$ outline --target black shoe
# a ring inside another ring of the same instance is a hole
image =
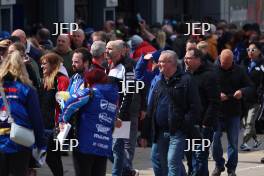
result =
[[[211,176],[220,176],[221,175],[221,171],[222,173],[225,169],[226,168],[221,168],[215,167],[214,171],[212,172]]]
[[[261,159],[261,163],[263,163],[264,165],[264,157],[262,158]]]
[[[230,170],[232,171],[228,171],[228,176],[236,176],[235,170]]]
[[[139,176],[139,170],[135,169],[127,171],[126,171],[122,173],[122,176]]]

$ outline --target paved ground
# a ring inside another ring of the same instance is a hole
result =
[[[264,157],[264,144],[262,144],[258,150],[256,150],[249,152],[239,152],[239,161],[237,171],[237,176],[264,176],[264,165],[259,162],[261,157]],[[134,163],[134,167],[139,170],[140,170],[140,176],[150,176],[154,175],[150,160],[150,149],[148,148],[144,149],[140,148],[137,148]],[[64,168],[65,172],[65,176],[74,176],[74,174],[71,157],[63,157]],[[41,176],[50,176],[52,175],[47,167],[47,166],[42,167],[44,168],[38,169],[38,175]],[[214,168],[214,162],[210,158],[209,163],[209,168],[210,174]],[[108,165],[107,174],[109,176],[111,172],[111,164],[109,161]],[[226,144],[226,136],[224,135],[223,139],[223,143]],[[259,138],[264,139],[264,135]],[[227,176],[226,172],[225,174],[224,172],[223,176]],[[225,159],[226,157],[226,152],[225,154]]]

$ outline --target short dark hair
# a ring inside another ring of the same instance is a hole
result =
[[[202,51],[198,50],[200,49],[195,48],[191,48],[189,51],[189,52],[192,51],[193,51],[193,57],[203,59],[203,55]]]
[[[190,38],[186,41],[186,45],[188,43],[193,43],[197,44],[197,41],[195,39],[191,38]]]
[[[256,41],[252,41],[254,42],[250,42],[248,46],[253,45],[255,45],[258,50],[262,51],[262,47],[261,43],[260,43]]]
[[[74,50],[74,53],[81,53],[83,57],[82,58],[83,63],[84,62],[88,62],[89,65],[91,65],[92,61],[92,56],[90,52],[88,51],[89,50],[83,47],[80,48],[78,48]]]

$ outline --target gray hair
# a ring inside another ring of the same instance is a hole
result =
[[[106,43],[101,41],[97,41],[93,42],[93,43],[91,47],[91,51],[90,51],[92,55],[92,56],[96,58],[101,56],[106,50]]]
[[[122,52],[122,51],[125,47],[124,42],[123,40],[113,40],[115,41],[110,41],[106,44],[109,45],[110,45],[115,49]]]
[[[178,62],[178,57],[177,53],[172,50],[165,50],[163,51],[162,51],[160,56],[163,55],[165,55],[167,57],[172,58],[176,65]]]

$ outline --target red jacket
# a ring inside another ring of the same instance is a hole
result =
[[[153,46],[148,43],[148,42],[145,41],[143,42],[137,47],[132,55],[132,58],[136,61],[143,55],[147,54],[148,53],[156,51],[156,50]]]
[[[60,91],[67,91],[67,89],[69,85],[69,78],[67,76],[60,74],[58,74],[57,79],[57,92]],[[59,123],[58,122],[59,115],[61,110],[59,105],[56,101],[55,114],[55,124]]]

